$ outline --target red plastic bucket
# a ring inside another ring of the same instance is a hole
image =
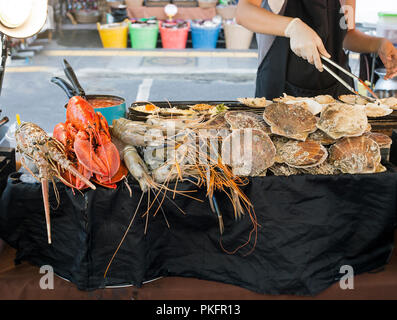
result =
[[[190,23],[188,22],[186,27],[184,28],[172,29],[174,28],[166,28],[162,26],[162,22],[160,22],[160,26],[159,24],[161,39],[163,48],[170,49],[185,49],[188,36],[188,34],[190,27]]]

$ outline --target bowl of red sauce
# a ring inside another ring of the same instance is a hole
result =
[[[100,112],[106,119],[109,125],[112,125],[113,120],[125,117],[126,112],[126,108],[125,99],[117,96],[107,95],[87,95],[86,98],[89,103],[94,107],[95,112]]]

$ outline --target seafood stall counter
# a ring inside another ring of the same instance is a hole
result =
[[[387,265],[393,248],[397,206],[397,170],[390,160],[391,138],[381,130],[376,130],[378,121],[393,119],[397,102],[389,100],[375,104],[353,100],[354,96],[342,96],[337,100],[328,96],[309,98],[284,96],[274,100],[244,98],[238,101],[172,102],[136,102],[131,105],[127,118],[115,119],[110,127],[93,111],[84,127],[69,118],[76,114],[67,113],[67,121],[56,126],[52,138],[40,135],[46,142],[31,144],[28,132],[40,130],[33,124],[21,125],[17,149],[31,159],[51,163],[46,172],[36,171],[37,183],[24,183],[23,171],[11,174],[1,198],[0,217],[0,237],[17,250],[16,262],[27,261],[35,265],[51,265],[57,275],[72,282],[81,290],[93,290],[111,286],[132,285],[140,287],[147,281],[168,276],[191,277],[236,285],[263,294],[317,295],[341,278],[340,268],[344,265],[352,266],[356,275]],[[87,105],[77,98],[71,98],[68,108],[75,111]],[[65,159],[59,163],[56,153],[47,159],[49,145],[64,154]],[[46,187],[49,181],[53,182],[53,188]]]

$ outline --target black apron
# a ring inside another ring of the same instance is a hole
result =
[[[311,64],[304,59],[299,57],[292,52],[290,48],[290,39],[285,37],[276,37],[269,51],[258,68],[256,83],[256,97],[265,97],[270,100],[282,96],[283,93],[294,96],[312,97],[317,95],[328,94],[336,98],[340,95],[351,93],[341,84],[326,71],[320,72]],[[343,41],[346,34],[347,30],[340,27],[340,22],[344,14],[340,12],[341,6],[339,0],[289,0],[286,6],[284,16],[297,17],[310,26],[321,38],[327,51],[331,55],[331,59],[346,69],[350,70],[348,63],[348,58],[343,49]],[[343,79],[352,86],[354,86],[353,80],[337,69],[332,69]]]

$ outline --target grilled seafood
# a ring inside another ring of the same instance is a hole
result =
[[[274,145],[268,136],[264,131],[256,129],[236,129],[224,139],[222,145],[222,158],[224,163],[232,165],[233,174],[241,176],[256,176],[261,174],[269,167],[273,165],[275,161],[276,150]]]
[[[336,142],[337,140],[331,137],[324,132],[319,129],[312,133],[308,136],[308,140],[310,140],[318,142],[322,144],[323,145],[330,145]]]
[[[301,174],[301,170],[296,168],[291,167],[286,164],[280,163],[276,163],[272,165],[274,166],[269,167],[269,170],[276,176],[288,176]]]
[[[302,168],[301,171],[303,173],[315,175],[335,175],[340,173],[340,170],[339,170],[328,162],[329,161],[326,161],[321,164],[317,166],[305,168]]]
[[[348,104],[355,105],[365,105],[369,102],[368,101],[358,95],[350,94],[348,95],[342,95],[338,97],[340,101],[341,101]]]
[[[332,145],[329,150],[330,155],[329,158],[330,163],[344,173],[356,174],[363,173],[374,173],[379,171],[377,170],[383,170],[380,164],[381,158],[380,150],[378,144],[373,140],[365,136],[361,136],[359,137],[352,137],[344,138]]]
[[[317,142],[310,140],[306,140],[305,142],[292,140],[287,142],[280,146],[277,150],[278,159],[285,163],[291,167],[298,168],[308,168],[318,166],[322,164],[327,159],[328,153],[324,146]]]
[[[390,148],[390,147],[392,143],[392,139],[388,136],[384,134],[375,132],[367,132],[363,134],[373,140],[378,144],[380,148]]]
[[[302,141],[305,141],[308,135],[316,130],[316,125],[317,121],[315,116],[310,112],[299,106],[295,106],[282,103],[274,103],[265,108],[263,116],[265,121],[271,128],[271,132],[278,135]]]
[[[394,110],[397,110],[397,97],[390,97],[386,98],[380,99],[380,103],[381,103],[388,106],[389,107]]]
[[[264,98],[238,98],[237,100],[242,104],[250,107],[257,108],[262,108],[267,106],[271,104],[273,102],[267,99],[263,97]]]
[[[263,120],[263,118],[255,113],[242,111],[231,111],[224,115],[225,119],[229,124],[231,129],[241,129],[250,128],[262,130],[269,133],[270,129]]]
[[[392,113],[394,111],[390,107],[384,104],[378,103],[367,103],[364,107],[367,117],[381,117],[386,116]]]
[[[96,189],[94,185],[76,169],[68,159],[63,145],[55,139],[48,136],[45,131],[35,124],[30,122],[20,124],[15,133],[17,150],[22,156],[22,164],[40,183],[41,181],[47,229],[48,243],[51,243],[50,212],[48,193],[48,182],[52,181],[55,191],[56,189],[54,180],[55,176],[67,185],[71,185],[62,177],[61,170],[69,172],[91,188]],[[32,173],[31,170],[24,165],[24,158],[26,157],[33,161],[39,172],[38,176]]]
[[[360,136],[367,130],[368,124],[368,120],[365,112],[362,107],[346,104],[337,103],[328,105],[321,113],[319,122],[317,124],[318,128],[334,139],[338,139],[344,137],[349,137]]]

